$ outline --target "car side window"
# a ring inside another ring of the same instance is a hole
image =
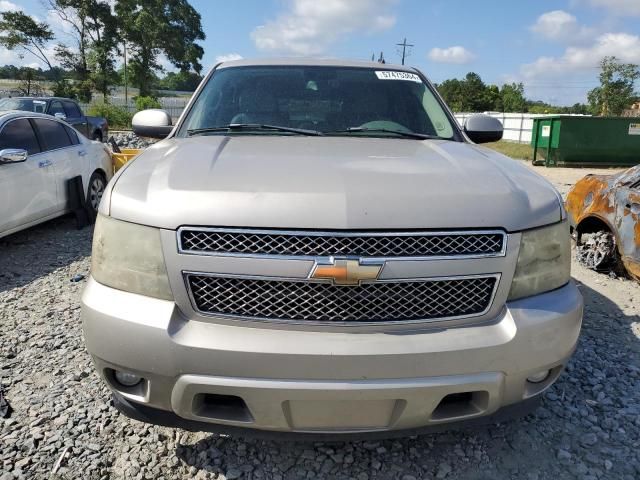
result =
[[[63,102],[65,113],[67,117],[72,118],[77,118],[82,117],[81,111],[80,110],[78,106],[73,102],[65,101],[67,102]]]
[[[72,128],[65,126],[65,129],[71,141],[72,145],[78,145],[80,142],[78,137],[76,133]]]
[[[52,102],[49,109],[49,114],[53,116],[57,113],[61,114],[66,115],[65,111],[61,102],[59,101],[52,101]]]
[[[0,131],[0,150],[5,149],[20,149],[27,150],[29,155],[40,153],[41,149],[38,140],[30,122],[26,119],[19,119],[8,122]]]
[[[34,119],[34,122],[44,144],[43,146],[45,151],[54,150],[71,146],[73,145],[65,127],[62,123],[53,120],[39,119]]]

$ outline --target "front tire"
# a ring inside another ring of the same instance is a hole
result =
[[[105,191],[106,187],[106,180],[103,174],[96,171],[92,175],[89,181],[87,192],[86,204],[86,208],[93,218],[97,215],[100,202]]]
[[[579,236],[580,240],[576,245],[576,258],[579,263],[592,270],[603,273],[614,273],[618,275],[624,274],[624,268],[617,248],[615,236],[609,230],[602,230],[592,233],[584,233]],[[583,240],[584,236],[587,239]]]
[[[101,132],[97,131],[95,132],[94,132],[92,136],[92,140],[101,142],[102,144],[103,140],[103,136]]]

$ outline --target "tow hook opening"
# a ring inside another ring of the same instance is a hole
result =
[[[218,420],[249,423],[253,422],[253,418],[246,404],[242,398],[236,396],[202,393],[194,396],[193,401],[192,408],[194,415],[207,418],[214,420]]]
[[[489,402],[489,393],[486,391],[469,391],[446,395],[440,402],[432,414],[432,420],[446,420],[454,418],[476,415],[481,413],[487,410]]]

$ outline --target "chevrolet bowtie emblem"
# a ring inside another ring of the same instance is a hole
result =
[[[310,275],[310,279],[325,280],[331,280],[335,285],[350,286],[358,286],[362,281],[373,280],[377,279],[384,265],[384,262],[362,264],[359,259],[339,258],[333,258],[331,264],[320,264],[316,263]]]

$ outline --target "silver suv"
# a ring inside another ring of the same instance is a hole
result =
[[[453,422],[486,422],[529,411],[561,372],[577,343],[582,317],[582,298],[570,278],[570,247],[567,220],[560,197],[551,185],[521,164],[476,144],[502,138],[502,125],[488,116],[471,117],[461,130],[427,78],[414,68],[367,63],[308,60],[245,60],[220,64],[206,77],[175,127],[162,110],[140,112],[133,121],[137,134],[167,138],[149,148],[119,172],[106,188],[95,230],[91,278],[82,298],[85,341],[99,372],[113,392],[116,406],[125,414],[144,421],[196,430],[244,432],[248,429],[313,436],[401,435]]]

